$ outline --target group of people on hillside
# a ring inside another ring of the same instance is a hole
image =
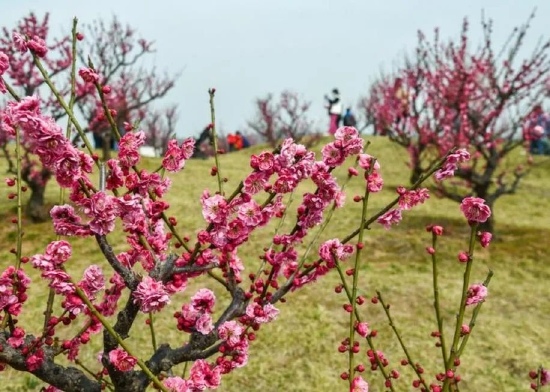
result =
[[[230,152],[236,151],[250,147],[250,143],[248,139],[243,135],[242,135],[240,131],[238,131],[234,134],[231,133],[227,136],[227,140],[228,150]]]
[[[205,158],[213,154],[213,150],[212,150],[214,143],[211,127],[207,126],[201,133],[198,138],[195,138],[195,150],[193,155],[194,157]],[[228,152],[236,151],[247,148],[251,146],[250,141],[239,131],[228,134],[225,141],[227,145],[225,149]],[[206,147],[205,144],[208,140],[208,144]]]
[[[333,135],[340,126],[341,122],[343,126],[351,126],[355,127],[357,123],[355,117],[352,112],[350,107],[347,107],[345,112],[342,117],[342,110],[343,106],[338,88],[334,88],[330,95],[325,95],[325,99],[327,102],[326,108],[328,109],[329,119],[329,134]]]

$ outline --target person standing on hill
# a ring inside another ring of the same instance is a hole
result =
[[[395,98],[400,109],[400,114],[396,118],[396,124],[400,124],[401,120],[405,121],[409,115],[409,95],[406,90],[406,86],[404,86],[402,78],[399,77],[395,79],[394,88]]]
[[[355,127],[357,123],[355,117],[351,111],[351,109],[352,108],[348,107],[343,118],[343,124],[344,126]]]
[[[332,90],[331,97],[325,95],[325,99],[328,103],[327,107],[330,120],[329,130],[329,134],[334,135],[339,126],[341,120],[342,110],[342,106],[339,91],[336,87]]]

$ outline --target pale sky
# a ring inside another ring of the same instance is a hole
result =
[[[380,70],[390,70],[395,60],[415,47],[418,29],[424,30],[430,38],[434,27],[439,26],[443,37],[458,37],[463,17],[470,16],[471,36],[477,43],[481,38],[479,24],[482,7],[495,22],[494,42],[502,43],[514,26],[524,22],[535,7],[539,9],[526,40],[526,48],[532,48],[541,36],[550,37],[550,0],[544,0],[389,0],[379,1],[357,0],[279,0],[275,1],[255,0],[136,0],[103,0],[85,1],[63,0],[1,0],[0,26],[14,26],[17,20],[32,10],[40,16],[50,10],[52,32],[69,31],[74,15],[82,24],[98,18],[110,20],[113,15],[136,28],[140,35],[155,42],[154,62],[159,69],[174,72],[184,69],[174,89],[164,100],[166,104],[179,103],[178,135],[183,136],[197,135],[205,124],[210,123],[207,88],[216,87],[217,124],[227,131],[242,130],[254,112],[253,100],[257,97],[291,88],[312,102],[311,116],[323,131],[328,124],[322,96],[336,86],[340,89],[344,104],[354,105]]]

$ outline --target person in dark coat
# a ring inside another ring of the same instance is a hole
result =
[[[352,108],[348,107],[343,118],[343,124],[344,126],[355,127],[357,123],[355,117],[351,111],[351,109]]]

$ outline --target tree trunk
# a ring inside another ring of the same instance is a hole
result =
[[[491,211],[491,215],[487,221],[483,223],[478,223],[478,231],[484,231],[489,232],[494,235],[495,218],[494,217],[494,206],[496,199],[493,197],[494,195],[489,194],[489,182],[484,184],[480,185],[474,187],[475,196],[481,198],[485,200],[485,204],[489,207]]]
[[[484,232],[489,232],[494,235],[494,226],[495,224],[493,215],[491,215],[491,216],[486,222],[478,224],[478,230]]]
[[[495,231],[494,233],[495,223],[495,212],[494,208],[495,200],[489,195],[488,197],[486,193],[482,196],[477,195],[479,196],[477,197],[481,197],[485,200],[485,204],[489,207],[491,211],[491,215],[487,221],[478,225],[478,231],[486,232],[490,232],[495,238]]]
[[[43,222],[47,220],[49,216],[49,212],[45,205],[45,185],[30,185],[31,195],[27,205],[27,216],[35,222]]]
[[[420,178],[420,177],[423,173],[420,163],[414,165],[411,171],[410,182],[411,185],[416,183]]]
[[[399,138],[395,138],[394,140],[401,145],[406,148],[409,155],[409,160],[411,169],[410,182],[411,185],[415,184],[420,178],[424,174],[424,170],[422,168],[422,164],[421,155],[424,149],[423,145],[414,145],[411,139],[399,140]]]
[[[106,162],[110,159],[111,159],[111,138],[112,136],[110,130],[108,131],[103,133],[103,140],[102,149],[103,161]]]

